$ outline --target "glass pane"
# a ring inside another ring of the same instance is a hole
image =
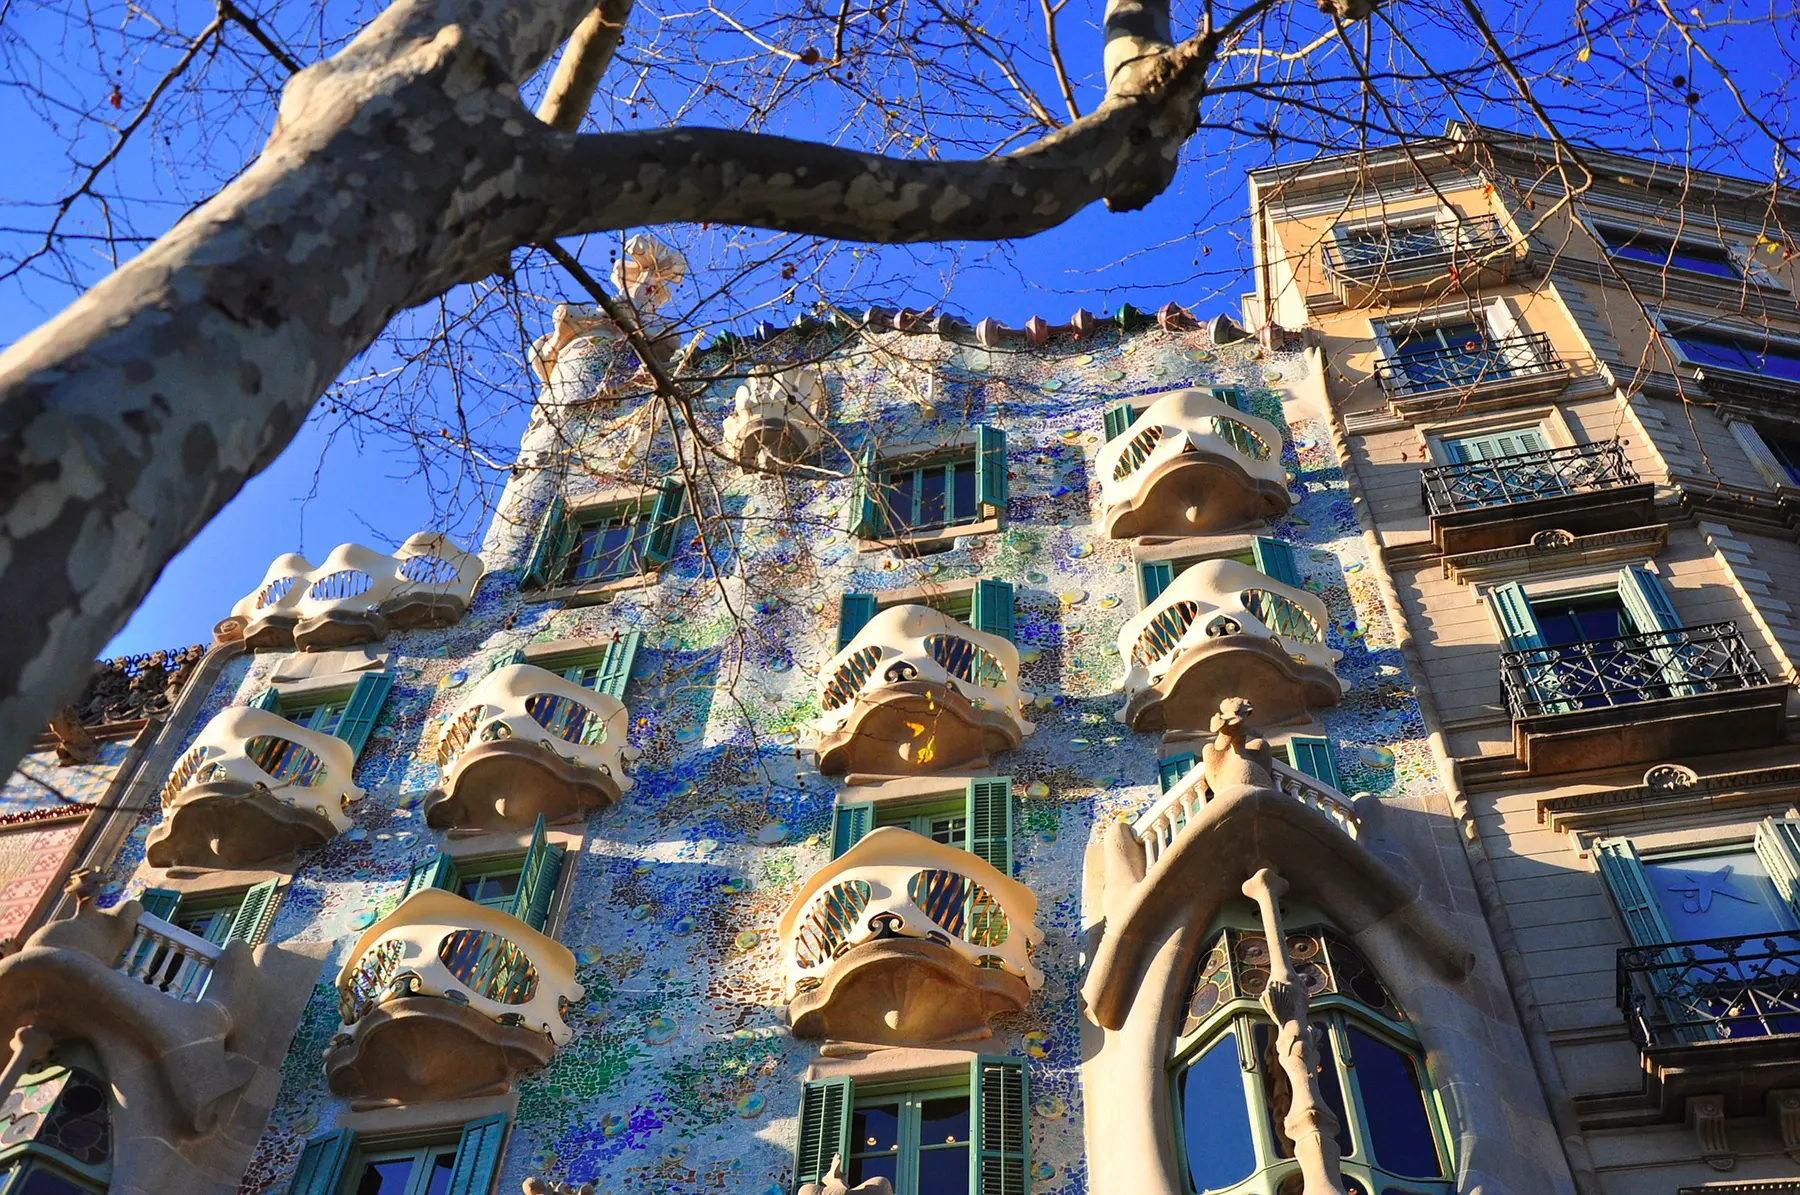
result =
[[[354,1195],[406,1195],[413,1172],[416,1158],[408,1157],[399,1159],[377,1160],[364,1163],[360,1177],[354,1189]]]
[[[1187,1067],[1179,1079],[1184,1146],[1190,1179],[1199,1193],[1226,1188],[1248,1177],[1256,1169],[1256,1157],[1235,1037],[1229,1034],[1213,1044]]]
[[[970,1136],[970,1100],[967,1094],[921,1101],[920,1145],[924,1147],[967,1143]]]
[[[962,815],[944,815],[929,819],[928,836],[935,842],[956,847],[963,847],[965,842],[966,818]]]
[[[919,526],[942,525],[946,520],[945,498],[946,490],[946,469],[939,465],[922,470],[920,499]]]
[[[898,1170],[898,1159],[896,1155],[882,1155],[864,1158],[853,1158],[847,1167],[849,1184],[853,1187],[861,1185],[866,1180],[878,1177],[887,1179],[890,1186],[897,1182]]]
[[[924,1149],[919,1156],[918,1195],[967,1195],[969,1188],[970,1166],[967,1143],[954,1148]]]
[[[899,1140],[900,1104],[894,1103],[855,1108],[853,1114],[851,1132],[851,1149],[853,1153],[879,1153],[898,1149]]]
[[[1581,599],[1551,600],[1531,605],[1539,624],[1540,633],[1546,645],[1552,647],[1611,639],[1634,632],[1627,623],[1621,602],[1616,593]]]
[[[887,487],[886,508],[884,515],[892,529],[904,530],[914,525],[915,519],[914,503],[915,487],[915,472],[907,471],[889,475]]]
[[[229,931],[232,918],[223,910],[213,909],[178,917],[175,923],[178,927],[216,944],[222,944]]]
[[[478,876],[464,881],[461,886],[463,896],[476,903],[487,904],[511,899],[516,895],[520,881],[520,874],[515,871]]]
[[[1778,896],[1761,860],[1753,849],[1646,862],[1645,874],[1675,941],[1745,936],[1792,929],[1795,921],[1785,902]]]
[[[39,1166],[33,1166],[15,1191],[15,1195],[89,1195],[104,1188],[79,1183],[55,1171]],[[0,1184],[3,1184],[9,1173],[0,1170]]]
[[[1375,1163],[1391,1172],[1411,1177],[1441,1177],[1442,1167],[1430,1122],[1417,1065],[1409,1055],[1352,1027],[1348,1034],[1355,1065],[1354,1072],[1369,1123],[1366,1127]]]
[[[968,521],[976,518],[976,463],[972,460],[959,463],[954,468],[952,508],[950,518],[956,522]]]
[[[595,526],[584,526],[578,531],[573,556],[571,575],[576,581],[591,578],[598,570],[597,559],[603,534],[602,528]]]
[[[432,1160],[432,1168],[424,1195],[446,1195],[454,1171],[456,1155],[454,1151],[438,1153]]]

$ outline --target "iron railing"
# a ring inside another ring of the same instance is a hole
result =
[[[1546,333],[1523,333],[1499,339],[1476,337],[1463,344],[1428,349],[1410,348],[1378,362],[1375,372],[1380,386],[1391,397],[1402,398],[1450,388],[1466,388],[1507,380],[1561,372],[1563,367]]]
[[[1496,217],[1490,216],[1464,220],[1460,225],[1428,225],[1405,228],[1385,228],[1328,240],[1323,249],[1325,268],[1335,279],[1365,281],[1384,276],[1448,273],[1451,268],[1503,252],[1511,241]]]
[[[1427,468],[1421,474],[1422,498],[1431,515],[1438,515],[1635,485],[1640,480],[1626,460],[1622,444],[1615,440],[1569,447],[1548,449]]]
[[[1767,683],[1766,674],[1732,621],[1573,644],[1502,653],[1500,660],[1503,687],[1512,717],[1517,718],[1627,705],[1648,700],[1746,688]]]
[[[1779,932],[1621,949],[1617,956],[1617,1001],[1632,1036],[1642,1050],[1692,1044],[1800,1034],[1800,932]]]

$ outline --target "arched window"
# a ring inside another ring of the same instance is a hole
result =
[[[1289,931],[1287,947],[1298,978],[1307,985],[1320,1067],[1318,1088],[1337,1119],[1341,1169],[1348,1195],[1447,1195],[1454,1187],[1441,1114],[1417,1041],[1404,1015],[1366,960],[1340,934],[1325,925]],[[1260,931],[1225,927],[1198,963],[1170,1059],[1182,1169],[1195,1195],[1299,1195],[1303,1182],[1283,1125],[1293,1094],[1275,1055],[1276,1028],[1258,1003],[1269,981],[1270,947]]]
[[[85,1050],[61,1046],[51,1059],[21,1079],[0,1105],[0,1190],[9,1195],[91,1195],[107,1191],[111,1170],[111,1098],[109,1088]]]

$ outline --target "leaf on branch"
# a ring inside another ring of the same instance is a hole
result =
[[[1585,44],[1577,53],[1576,58],[1579,63],[1587,63],[1591,57],[1592,51],[1591,46]]]

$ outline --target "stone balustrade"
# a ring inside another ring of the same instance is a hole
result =
[[[1108,440],[1100,449],[1096,465],[1102,489],[1102,527],[1109,537],[1121,539],[1149,535],[1188,536],[1241,529],[1280,518],[1293,505],[1281,459],[1282,438],[1272,423],[1234,408],[1205,390],[1185,389],[1153,396],[1124,431]]]
[[[1132,821],[1131,831],[1143,848],[1146,867],[1151,867],[1195,819],[1197,812],[1214,798],[1202,767],[1195,766]],[[1362,818],[1353,799],[1335,788],[1281,761],[1271,762],[1274,788],[1320,813],[1353,840],[1362,834]]]
[[[724,450],[747,468],[766,470],[803,459],[816,448],[824,432],[828,395],[817,368],[797,365],[770,375],[753,376],[736,389],[732,409],[723,423]]]

